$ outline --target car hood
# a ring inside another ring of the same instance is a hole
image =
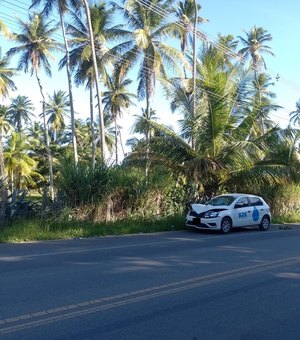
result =
[[[228,206],[216,206],[200,204],[192,204],[191,206],[194,211],[198,214],[212,210],[218,210],[216,211],[227,210],[228,208]]]

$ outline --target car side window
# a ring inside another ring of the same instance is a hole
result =
[[[262,206],[263,204],[263,203],[260,198],[256,197],[251,197],[249,199],[250,201],[250,205],[253,206]]]
[[[241,208],[249,206],[249,203],[247,197],[243,197],[241,198],[236,202],[235,207],[236,208]]]

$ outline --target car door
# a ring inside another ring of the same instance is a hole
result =
[[[235,227],[240,227],[247,226],[253,224],[252,219],[250,206],[249,201],[247,197],[241,197],[235,202],[233,213],[234,219],[233,223]]]
[[[263,216],[264,215],[268,212],[262,201],[259,197],[254,197],[249,197],[251,214],[251,221],[250,221],[252,225],[256,225],[259,224]]]

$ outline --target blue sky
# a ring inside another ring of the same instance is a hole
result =
[[[239,35],[243,36],[243,30],[247,31],[254,26],[260,26],[267,30],[272,35],[273,39],[269,44],[272,48],[275,57],[269,56],[265,56],[267,67],[267,73],[274,78],[279,74],[280,78],[276,82],[273,90],[277,95],[277,103],[285,108],[274,113],[274,120],[279,121],[284,126],[288,123],[289,117],[289,113],[295,109],[296,102],[300,97],[300,67],[299,63],[300,51],[299,37],[300,33],[300,22],[299,18],[300,8],[300,1],[292,0],[278,1],[280,0],[255,0],[247,1],[229,0],[225,1],[219,0],[204,0],[199,3],[202,5],[201,15],[209,20],[209,23],[202,25],[203,30],[211,36],[216,37],[218,33],[227,34]]]
[[[295,109],[295,103],[300,97],[300,68],[299,64],[300,46],[298,42],[300,31],[300,22],[298,18],[300,11],[300,1],[292,0],[281,1],[277,0],[259,0],[245,1],[229,0],[225,1],[219,0],[204,0],[199,2],[202,8],[199,14],[203,17],[209,19],[208,23],[204,24],[199,28],[207,33],[209,39],[215,40],[218,34],[244,35],[243,30],[249,31],[254,25],[263,27],[272,35],[273,41],[269,43],[276,57],[264,56],[268,67],[267,71],[276,83],[273,90],[277,95],[277,103],[285,108],[273,114],[272,118],[283,126],[288,125],[289,113]],[[15,16],[27,13],[24,9],[30,4],[31,0],[0,0],[0,18],[15,30],[17,28],[13,22]],[[20,93],[29,96],[39,107],[39,91],[34,78],[19,76],[15,80]],[[66,74],[64,70],[58,74],[53,68],[53,79],[43,77],[47,93],[52,94],[54,90],[62,89],[67,90]],[[82,117],[87,117],[89,108],[88,101],[88,95],[83,88],[75,89],[75,108]],[[158,90],[154,107],[164,112],[161,122],[168,124],[176,119],[170,115],[168,105],[160,96]],[[3,52],[7,51],[8,46],[4,39],[0,37],[1,45]],[[126,118],[128,129],[133,120]],[[140,113],[140,108],[134,108],[133,113]],[[280,76],[279,81],[275,80],[276,74]]]

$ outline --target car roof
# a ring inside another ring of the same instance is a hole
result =
[[[230,193],[226,194],[218,195],[219,197],[224,196],[231,196],[235,198],[243,196],[252,197],[261,197],[256,195],[251,194],[239,193]]]

